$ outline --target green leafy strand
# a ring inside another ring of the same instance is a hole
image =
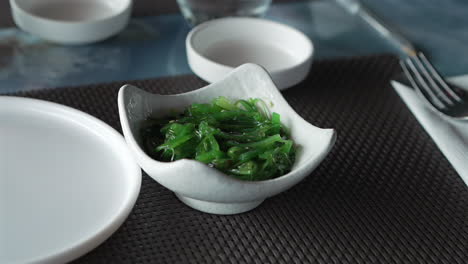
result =
[[[279,113],[269,113],[265,103],[261,100],[257,99],[240,100],[233,102],[224,97],[218,97],[209,104],[191,104],[182,114],[169,118],[151,118],[145,121],[141,133],[147,153],[155,159],[163,161],[173,161],[186,158],[194,159],[240,179],[256,181],[276,178],[289,172],[295,160],[295,146],[281,122]]]

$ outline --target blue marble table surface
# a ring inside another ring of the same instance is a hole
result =
[[[180,13],[160,16],[133,18],[127,28],[117,36],[96,44],[80,46],[62,46],[48,43],[15,28],[0,29],[0,93],[5,93],[37,89],[80,85],[121,80],[132,80],[192,73],[187,63],[185,49],[185,37],[190,30]],[[468,7],[468,0],[414,0],[410,1],[396,0],[367,0],[362,2],[390,24],[394,26],[416,45],[426,52],[444,75],[456,75],[468,73]],[[314,59],[365,55],[385,52],[403,56],[389,41],[383,38],[358,17],[352,16],[331,0],[320,0],[316,1],[302,1],[272,5],[265,18],[288,24],[302,31],[311,38],[315,46]]]

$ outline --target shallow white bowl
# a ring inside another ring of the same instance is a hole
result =
[[[151,94],[133,86],[125,85],[119,90],[118,103],[120,118],[125,138],[138,163],[146,173],[161,184],[174,192],[181,201],[190,206],[201,211],[218,214],[232,214],[244,212],[252,209],[259,205],[265,198],[270,197],[288,189],[310,174],[329,152],[335,141],[335,131],[331,129],[321,129],[310,124],[303,119],[290,107],[276,87],[267,72],[259,66],[254,64],[245,64],[233,71],[224,79],[200,89],[183,94],[171,95],[163,95]],[[219,96],[235,99],[260,98],[271,106],[271,110],[280,114],[282,123],[290,129],[292,138],[298,146],[296,161],[291,172],[283,176],[269,180],[256,182],[239,180],[197,161],[184,159],[173,162],[162,162],[154,160],[145,153],[141,146],[140,130],[142,122],[149,116],[165,116],[175,109],[183,109],[192,103],[206,103]]]
[[[313,45],[309,38],[299,31],[286,25],[263,19],[231,17],[213,20],[203,23],[191,30],[186,39],[186,46],[188,62],[192,70],[201,78],[210,83],[220,80],[236,67],[246,63],[254,63],[262,66],[267,69],[276,85],[280,90],[288,88],[302,81],[309,74],[313,52]]]
[[[103,40],[121,31],[127,24],[130,16],[131,8],[131,0],[10,0],[10,4],[14,20],[18,27],[25,31],[38,36],[49,41],[62,44],[84,44]]]

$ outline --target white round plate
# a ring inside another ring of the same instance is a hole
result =
[[[141,171],[129,152],[122,136],[103,122],[83,112],[61,105],[38,100],[13,97],[0,96],[0,263],[62,263],[70,261],[88,252],[106,240],[124,221],[133,207],[139,192],[141,183]]]

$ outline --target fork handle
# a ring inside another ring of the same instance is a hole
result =
[[[415,56],[417,52],[413,44],[398,32],[383,21],[370,10],[363,6],[359,1],[355,0],[336,0],[336,2],[351,14],[359,16],[363,19],[373,28],[386,39],[392,42],[408,56]]]

